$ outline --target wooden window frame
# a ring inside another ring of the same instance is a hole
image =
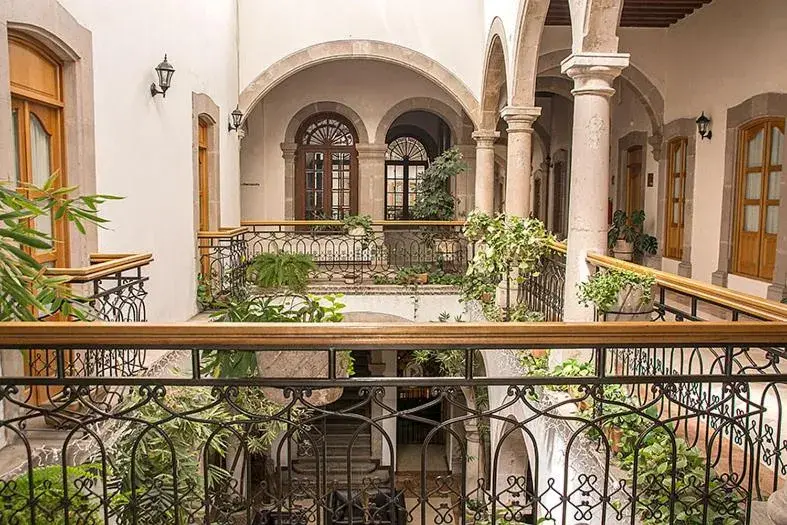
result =
[[[771,172],[781,172],[784,178],[784,163],[776,165],[771,164],[772,131],[775,126],[785,133],[785,117],[764,117],[748,122],[739,129],[738,150],[734,215],[732,271],[738,275],[768,282],[772,280],[775,268],[776,248],[779,232],[772,234],[766,233],[767,210],[769,206],[779,207],[780,200],[768,199],[768,187]],[[744,206],[757,204],[760,209],[756,260],[753,262],[757,270],[753,273],[742,270],[744,255],[741,251],[743,242],[742,238],[747,232],[743,231],[744,217]],[[761,175],[760,199],[745,199],[746,177],[749,173],[757,173],[756,168],[747,168],[748,152],[748,139],[755,130],[762,130],[764,134],[761,163],[758,170]],[[765,264],[766,255],[765,251],[768,242],[772,243],[774,265]]]
[[[634,199],[639,199],[639,195],[634,196],[632,190],[632,183],[631,170],[632,166],[638,166],[640,179],[644,177],[643,169],[645,162],[645,148],[641,145],[633,145],[626,149],[626,211],[628,215],[643,208],[633,209],[631,205]],[[640,161],[634,164],[631,160],[632,153],[639,150],[640,157]],[[644,188],[644,181],[640,180],[643,185]]]
[[[212,123],[203,118],[198,118],[198,196],[199,218],[199,231],[210,231],[210,168],[208,155],[209,147],[209,134]]]
[[[8,63],[12,80],[10,86],[12,120],[14,110],[17,111],[18,142],[15,146],[19,161],[19,192],[29,193],[28,185],[32,183],[31,152],[29,148],[29,134],[31,117],[36,111],[49,113],[50,118],[45,122],[37,116],[50,135],[50,175],[59,174],[54,186],[55,190],[68,185],[65,154],[66,144],[64,117],[63,65],[52,53],[35,41],[16,34],[8,34],[9,56],[11,46],[19,46],[32,52],[51,67],[55,76],[54,96],[32,86],[13,82],[13,63]],[[65,218],[53,219],[52,232],[54,243],[53,250],[49,252],[33,252],[32,254],[40,263],[61,267],[68,267],[70,262],[69,235],[68,225]]]
[[[323,172],[323,211],[327,219],[332,218],[332,155],[336,153],[350,153],[350,215],[356,215],[358,211],[358,155],[357,151],[358,137],[357,131],[350,121],[341,115],[330,112],[321,112],[313,115],[302,123],[296,135],[297,148],[296,153],[295,202],[296,219],[302,220],[306,218],[306,154],[310,152],[321,152],[325,154]],[[353,137],[353,145],[349,146],[317,145],[307,145],[302,143],[306,131],[311,124],[326,119],[335,120],[345,125],[350,131]]]
[[[409,177],[410,179],[409,169],[411,166],[416,167],[420,166],[426,169],[429,165],[429,160],[423,161],[412,161],[408,158],[401,160],[385,160],[385,190],[384,199],[386,220],[409,220],[411,218],[410,214],[409,191]],[[389,209],[388,202],[388,166],[403,166],[403,199],[401,208],[402,212],[401,216],[394,219],[391,219],[388,214]],[[418,137],[410,135],[397,136],[395,140],[402,138],[409,138],[418,142],[426,154],[429,159],[428,146]]]
[[[671,139],[667,146],[668,163],[667,168],[667,193],[665,209],[665,227],[664,256],[672,259],[683,260],[683,246],[685,230],[685,204],[688,169],[687,163],[688,153],[688,137],[682,136]],[[682,149],[681,164],[680,168],[675,166],[675,152],[678,147]],[[678,197],[675,199],[675,188],[676,174],[679,175],[681,187]],[[676,202],[679,209],[679,217],[677,222],[674,221],[673,212]]]

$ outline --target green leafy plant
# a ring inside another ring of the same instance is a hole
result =
[[[65,467],[65,485],[63,467],[59,466],[35,467],[30,473],[26,473],[6,483],[0,497],[0,524],[32,525],[30,507],[34,507],[36,523],[47,523],[51,525],[65,525],[64,502],[68,500],[68,513],[70,523],[78,523],[86,525],[97,525],[104,522],[99,512],[100,504],[98,499],[101,464],[85,464]],[[31,490],[31,472],[32,474],[32,493]]]
[[[248,281],[264,289],[284,289],[298,292],[304,290],[308,284],[310,276],[317,268],[311,255],[295,253],[263,253],[253,258],[249,264],[246,275]]]
[[[630,217],[622,210],[617,210],[613,216],[612,225],[608,232],[608,245],[611,250],[619,239],[631,243],[633,250],[633,255],[636,260],[640,260],[643,254],[656,255],[658,248],[658,241],[654,236],[644,233],[644,225],[646,216],[643,210],[633,211]]]
[[[452,220],[455,214],[456,200],[450,192],[451,182],[456,176],[465,171],[467,167],[458,148],[454,147],[446,151],[434,159],[422,175],[415,204],[411,207],[411,214],[414,219],[421,220],[436,220],[445,221]]]
[[[541,259],[549,253],[549,244],[555,240],[547,231],[543,223],[536,219],[500,214],[493,216],[473,210],[468,217],[464,230],[465,237],[470,241],[478,243],[475,254],[468,266],[462,285],[462,297],[464,301],[476,300],[481,304],[488,319],[493,320],[511,318],[500,311],[495,302],[495,294],[498,284],[511,276],[518,285],[526,279],[537,274]],[[525,320],[529,314],[525,312],[517,312],[517,320]]]
[[[342,294],[320,296],[289,293],[281,293],[272,295],[249,295],[245,297],[231,299],[221,308],[212,314],[211,319],[216,322],[273,323],[300,323],[341,322],[343,318],[342,310],[346,305],[341,302]],[[254,377],[258,373],[255,353],[250,351],[232,350],[203,350],[202,355],[202,373],[215,377]],[[352,374],[352,358],[347,350],[341,354],[346,369]]]
[[[46,275],[44,266],[33,257],[32,253],[38,250],[51,250],[55,241],[52,236],[35,228],[36,219],[50,216],[55,220],[63,220],[72,225],[81,233],[86,233],[86,225],[93,224],[101,227],[108,221],[98,216],[98,208],[103,202],[120,198],[108,195],[90,195],[74,196],[77,190],[76,186],[57,188],[58,175],[54,175],[42,187],[28,186],[23,193],[0,184],[0,321],[33,321],[57,312],[83,319],[89,318],[85,300],[74,294],[67,283],[68,277],[55,277]]]
[[[354,230],[359,229],[363,230],[365,239],[369,241],[373,240],[373,231],[372,218],[368,215],[350,215],[343,218],[342,223],[344,232],[349,234]]]
[[[585,282],[578,284],[577,296],[581,304],[585,306],[594,305],[601,312],[608,312],[618,303],[621,292],[627,288],[635,290],[641,293],[641,304],[647,304],[652,298],[652,293],[656,278],[651,274],[642,274],[626,270],[610,269],[602,269],[594,274]]]

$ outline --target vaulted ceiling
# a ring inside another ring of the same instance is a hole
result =
[[[625,0],[621,20],[621,27],[668,27],[712,1],[713,0]],[[547,25],[570,25],[570,20],[568,0],[551,0],[546,22]]]

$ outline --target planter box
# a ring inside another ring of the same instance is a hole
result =
[[[618,239],[615,243],[612,249],[613,255],[616,258],[626,261],[633,261],[633,244],[626,241]]]
[[[650,292],[650,299],[643,302],[644,292],[640,287],[634,287],[627,285],[620,290],[617,301],[610,311],[605,313],[604,318],[607,321],[651,321],[654,307],[655,287]]]

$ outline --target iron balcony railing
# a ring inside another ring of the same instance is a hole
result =
[[[500,323],[250,325],[246,324],[9,324],[1,327],[0,356],[17,348],[48,349],[60,357],[81,348],[104,352],[133,347],[170,350],[170,366],[157,377],[70,377],[62,367],[56,377],[0,376],[1,427],[5,441],[0,486],[0,523],[288,524],[581,523],[605,524],[764,523],[765,498],[784,487],[787,464],[787,424],[783,415],[787,381],[783,368],[787,327],[784,323],[661,323],[530,324]],[[220,377],[203,370],[218,357],[252,357],[261,373],[253,377]],[[35,430],[68,407],[79,407],[82,418],[68,418],[62,432],[41,442]],[[54,404],[31,406],[24,392],[41,386],[62,388],[63,396]],[[113,406],[97,405],[88,392],[97,385],[118,393]],[[345,377],[346,351],[355,356],[355,376]],[[432,350],[435,361],[414,360],[415,351]],[[563,364],[561,374],[547,373],[546,361]]]

